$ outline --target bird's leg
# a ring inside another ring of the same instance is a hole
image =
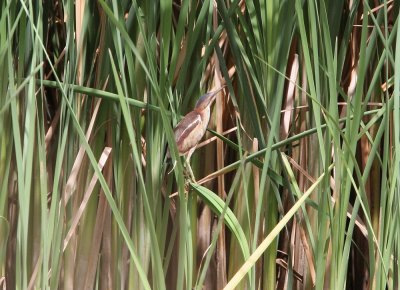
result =
[[[185,165],[187,173],[189,173],[189,179],[193,182],[195,183],[196,181],[192,170],[190,164],[188,160],[185,161],[186,165],[186,167]]]
[[[185,170],[184,175],[194,182],[196,182],[195,178],[190,165],[189,160],[188,161],[185,157],[185,162],[184,167]],[[177,161],[175,160],[173,164],[173,166],[171,170],[167,173],[168,175],[172,173],[175,167],[176,167]],[[187,176],[188,175],[190,176]]]
[[[187,171],[189,172],[189,178],[195,183],[196,181],[192,170],[190,164],[190,159],[195,149],[196,148],[192,148],[188,153],[185,159],[186,166],[185,166]]]
[[[185,194],[186,198],[188,198],[188,196],[190,189],[190,182],[196,183],[196,181],[192,170],[190,165],[189,160],[188,161],[185,157],[185,174],[184,172],[185,178],[185,184],[184,182]]]

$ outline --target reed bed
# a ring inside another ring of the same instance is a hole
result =
[[[33,1],[9,0],[0,3],[0,289],[385,289],[399,289],[400,215],[399,211],[400,127],[400,42],[399,1],[232,0],[94,1]],[[192,108],[201,94],[226,85],[213,105],[209,129],[190,161],[197,182],[187,179],[184,159],[179,157],[172,129]]]

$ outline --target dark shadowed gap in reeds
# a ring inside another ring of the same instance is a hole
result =
[[[400,44],[399,1],[304,1],[300,0],[228,1],[135,1],[22,1],[0,1],[0,289],[377,289],[399,289],[400,215],[399,181],[400,154]],[[197,182],[187,181],[185,166],[174,141],[173,128],[185,114],[192,110],[200,94],[226,85],[213,106],[209,130],[190,160]],[[178,165],[168,174],[175,159]],[[172,159],[166,158],[168,147]]]

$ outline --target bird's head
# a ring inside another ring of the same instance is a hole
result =
[[[197,102],[195,106],[195,109],[200,111],[206,109],[213,101],[217,95],[217,93],[221,91],[225,86],[222,87],[212,92],[209,92],[201,96]]]

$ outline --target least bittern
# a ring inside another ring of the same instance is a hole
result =
[[[210,108],[217,95],[224,87],[224,86],[214,91],[209,92],[204,95],[200,97],[195,106],[194,110],[188,113],[176,126],[174,130],[175,140],[177,145],[178,151],[180,156],[185,156],[186,162],[189,168],[191,176],[194,179],[192,171],[189,164],[190,158],[196,148],[197,145],[204,135],[206,131],[209,122],[210,116]]]

